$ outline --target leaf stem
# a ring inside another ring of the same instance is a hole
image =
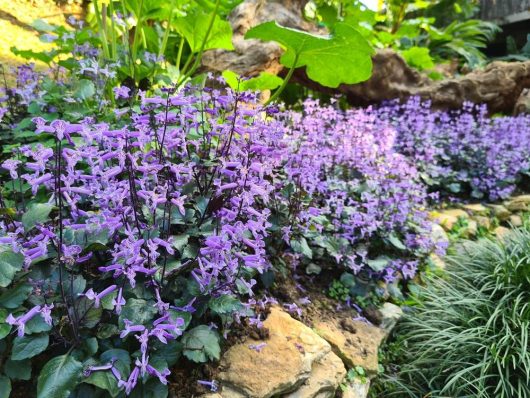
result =
[[[297,53],[293,62],[293,65],[289,70],[282,84],[269,99],[270,100],[266,101],[265,105],[267,105],[276,100],[284,90],[293,74],[297,66],[297,63],[299,56]]]

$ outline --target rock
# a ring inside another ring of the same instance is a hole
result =
[[[505,227],[500,226],[496,228],[495,229],[493,232],[495,234],[498,239],[502,239],[506,237],[511,231],[510,229]]]
[[[523,225],[523,221],[521,216],[517,215],[513,215],[509,217],[508,222],[511,226],[516,228],[521,226]]]
[[[431,237],[433,238],[434,242],[438,242],[442,243],[443,242],[448,244],[449,242],[449,238],[445,230],[439,224],[433,223],[431,229]]]
[[[388,334],[389,334],[403,315],[402,308],[392,303],[386,302],[379,310],[382,316],[381,322],[379,326]]]
[[[211,393],[213,394],[207,394],[199,396],[198,398],[223,398],[220,394],[216,393]],[[175,398],[177,398],[176,396]]]
[[[445,270],[446,266],[446,264],[444,260],[441,257],[434,253],[431,253],[428,258],[431,263],[437,268],[443,270]]]
[[[469,216],[464,210],[458,209],[450,209],[442,211],[435,211],[430,213],[430,216],[442,226],[445,231],[450,231],[457,222],[459,218],[464,218],[468,220]]]
[[[514,202],[520,202],[525,203],[529,205],[530,205],[530,195],[518,195],[520,196],[515,196],[511,198],[511,201]]]
[[[368,395],[370,385],[370,381],[367,379],[364,383],[358,379],[353,380],[355,381],[347,383],[347,390],[343,391],[342,398],[366,398]]]
[[[465,235],[468,237],[474,237],[477,235],[478,229],[478,223],[474,220],[469,220],[468,223],[467,227],[465,229]]]
[[[296,390],[299,386],[307,380],[311,373],[313,363],[321,359],[331,351],[330,345],[309,328],[278,308],[273,307],[263,326],[269,330],[269,338],[265,341],[266,345],[258,352],[250,348],[249,344],[259,344],[264,342],[252,339],[248,339],[245,343],[234,345],[224,354],[221,360],[221,372],[218,377],[223,387],[221,394],[223,398],[267,398]]]
[[[475,204],[466,204],[462,206],[463,209],[471,213],[472,214],[484,215],[488,213],[488,208],[487,208],[483,205],[479,203]]]
[[[494,216],[497,218],[501,221],[505,221],[506,220],[510,217],[511,213],[505,206],[501,205],[488,205],[492,210]]]
[[[286,395],[285,398],[333,398],[337,389],[344,378],[346,374],[346,370],[342,361],[337,355],[332,352],[330,352],[322,358],[314,363],[310,376],[300,388],[294,392]]]
[[[475,216],[474,219],[477,222],[478,226],[482,227],[488,230],[490,229],[491,225],[491,221],[489,217],[481,216]]]
[[[331,344],[333,350],[344,362],[347,368],[351,368],[357,366],[363,367],[368,375],[373,375],[377,374],[378,368],[378,352],[379,346],[385,337],[385,331],[367,323],[360,321],[346,320],[342,321],[340,327],[336,320],[329,320],[331,321],[321,322],[316,325],[315,329],[318,334]]]
[[[514,107],[514,113],[515,115],[524,114],[530,114],[530,89],[524,89],[521,93]]]
[[[513,212],[517,212],[522,211],[522,212],[529,211],[530,209],[529,204],[526,203],[522,201],[511,200],[507,202],[506,201],[505,205],[508,210]]]

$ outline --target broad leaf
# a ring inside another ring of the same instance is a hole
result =
[[[378,256],[378,257],[374,259],[370,259],[366,260],[366,262],[371,269],[376,272],[380,272],[381,271],[387,266],[388,266],[391,260],[389,257],[385,256]]]
[[[251,29],[246,33],[245,38],[253,38],[268,41],[276,41],[284,47],[285,51],[280,60],[282,64],[289,68],[306,66],[307,75],[313,80],[325,86],[336,87],[342,83],[352,84],[367,80],[371,76],[372,68],[371,56],[374,51],[364,37],[351,26],[345,23],[335,23],[333,35],[329,36],[318,36],[294,29],[282,27],[275,22],[266,22]]]
[[[179,32],[187,41],[193,53],[198,53],[206,36],[210,22],[211,15],[196,11],[190,13],[184,17],[177,18],[176,28]],[[216,15],[214,19],[212,27],[204,45],[204,50],[213,49],[222,49],[233,50],[232,37],[232,29],[229,23]]]
[[[11,359],[17,361],[26,359],[31,358],[43,352],[48,347],[49,341],[49,337],[46,333],[42,335],[29,336],[19,337],[15,338],[13,346],[12,351]]]
[[[4,252],[0,252],[0,287],[7,287],[11,283],[16,272],[22,268],[24,260],[24,256],[19,253],[15,253],[11,251]]]
[[[9,359],[5,364],[4,373],[12,379],[17,380],[29,380],[31,377],[31,361],[29,360],[16,361]]]
[[[8,398],[10,397],[11,389],[11,382],[9,378],[5,376],[1,375],[0,376],[0,398]]]
[[[9,289],[0,296],[0,306],[9,309],[14,309],[20,306],[27,298],[34,288],[28,284],[19,284],[14,287]]]
[[[96,91],[95,92],[95,87],[93,82],[84,78],[77,83],[77,85],[76,89],[74,93],[74,97],[82,100],[86,100],[94,96]]]
[[[11,330],[12,326],[6,323],[5,322],[6,317],[7,319],[8,313],[5,309],[0,308],[0,340],[7,336]]]
[[[240,302],[236,297],[229,295],[224,294],[216,298],[212,298],[209,302],[209,308],[214,312],[218,314],[229,314],[241,308],[242,306]]]
[[[205,325],[200,325],[186,332],[182,339],[183,349],[183,353],[190,361],[203,363],[209,360],[218,360],[220,356],[219,336],[216,332]]]
[[[82,368],[82,364],[70,355],[66,354],[52,359],[44,366],[39,375],[37,387],[37,396],[40,398],[68,398],[73,389],[74,389],[81,374]]]
[[[27,231],[31,229],[36,225],[46,222],[53,207],[52,205],[44,203],[36,203],[31,206],[22,217],[22,222],[25,229]]]
[[[119,318],[120,320],[120,325],[123,325],[123,320],[126,319],[130,321],[134,324],[145,324],[153,318],[157,311],[156,310],[151,303],[146,302],[145,300],[131,298],[133,299],[128,299],[126,304],[123,308]]]
[[[407,63],[409,65],[421,71],[426,69],[430,69],[434,67],[434,63],[428,48],[420,47],[412,47],[408,49],[401,52],[401,54]]]
[[[226,82],[233,90],[246,91],[255,91],[270,90],[274,89],[278,87],[283,83],[283,79],[275,75],[266,72],[262,72],[256,77],[248,79],[243,79],[239,77],[236,73],[229,70],[225,70],[222,74]]]

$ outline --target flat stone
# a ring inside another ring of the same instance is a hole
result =
[[[463,209],[473,214],[482,214],[480,215],[486,214],[489,212],[488,208],[483,205],[479,203],[474,203],[476,204],[466,204],[462,206]]]
[[[478,223],[474,220],[469,220],[468,223],[467,227],[465,229],[465,235],[468,237],[474,237],[477,235],[478,231]]]
[[[249,339],[243,343],[232,346],[223,356],[221,360],[221,371],[219,379],[223,388],[221,392],[222,398],[266,398],[294,391],[307,380],[311,373],[313,363],[321,359],[332,350],[328,343],[309,328],[277,307],[273,307],[263,324],[269,331],[269,338],[264,341]],[[253,344],[256,345],[264,342],[267,344],[259,352],[249,347]]]
[[[453,226],[457,223],[459,218],[469,219],[469,215],[465,211],[461,209],[449,209],[447,210],[439,211],[435,211],[430,213],[431,218],[436,221],[442,226],[444,230],[449,231],[453,228]]]
[[[521,202],[530,205],[530,195],[526,194],[528,195],[523,195],[515,196],[511,198],[511,202]]]
[[[488,230],[491,228],[491,221],[489,217],[483,216],[475,216],[474,219],[477,222],[478,226],[482,227]]]
[[[513,212],[526,211],[530,210],[529,204],[525,202],[521,201],[511,200],[507,202],[505,202],[505,205],[508,210]]]
[[[443,270],[445,270],[446,266],[446,264],[444,260],[438,255],[436,253],[432,253],[428,256],[428,260],[437,268]]]
[[[335,319],[330,321],[318,323],[315,327],[316,332],[331,344],[333,350],[344,362],[348,368],[359,366],[363,367],[368,375],[373,375],[377,374],[378,368],[378,350],[381,343],[385,337],[385,333],[382,329],[361,321],[345,320],[341,328]]]
[[[492,210],[494,216],[500,220],[503,221],[507,220],[511,214],[511,210],[510,212],[505,206],[501,205],[488,205]]]
[[[502,239],[508,235],[511,231],[510,229],[505,227],[500,226],[496,228],[495,228],[493,232],[496,236],[498,239]]]
[[[515,227],[519,227],[523,225],[523,220],[521,216],[517,215],[513,215],[509,217],[508,222],[511,226]]]
[[[333,398],[338,387],[346,375],[346,370],[342,361],[337,355],[332,352],[330,352],[322,358],[314,363],[311,373],[309,377],[304,384],[301,385],[299,389],[292,393],[286,395],[285,398]]]
[[[446,232],[443,227],[438,224],[434,223],[433,223],[431,227],[431,238],[432,236],[434,242],[440,242],[449,243],[449,238]]]
[[[388,334],[389,334],[403,315],[402,308],[392,303],[386,302],[379,310],[382,316],[381,324],[379,326]]]
[[[343,391],[342,398],[366,398],[368,395],[370,384],[370,380],[368,379],[363,383],[360,379],[355,379],[354,381],[347,384],[347,390]]]

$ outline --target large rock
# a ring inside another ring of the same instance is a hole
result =
[[[501,205],[496,205],[492,204],[487,206],[492,210],[494,216],[499,219],[499,220],[504,221],[508,219],[512,213],[505,206]]]
[[[356,378],[355,380],[347,384],[347,390],[343,391],[342,398],[366,398],[368,395],[370,383],[369,379],[364,382]]]
[[[434,211],[430,213],[430,217],[441,225],[446,231],[450,231],[457,222],[458,222],[459,218],[469,219],[469,215],[463,210],[459,209],[447,209],[449,210],[438,211]]]
[[[403,310],[398,306],[389,302],[385,302],[379,310],[381,314],[381,321],[380,326],[388,335],[396,325],[398,321],[402,318],[403,314]]]
[[[269,338],[264,341],[266,345],[258,352],[251,348],[252,344],[257,345],[264,342],[251,339],[244,343],[233,346],[223,355],[219,379],[223,388],[221,392],[222,398],[266,398],[294,391],[310,377],[314,363],[324,358],[331,350],[330,345],[323,339],[306,326],[278,308],[272,308],[270,313],[263,325],[269,330]]]
[[[285,398],[333,398],[338,387],[346,374],[346,370],[342,361],[339,357],[332,352],[330,352],[322,358],[314,363],[310,376],[304,384],[296,391],[285,396]]]
[[[385,331],[367,323],[361,321],[345,320],[339,322],[335,320],[325,321],[315,325],[316,332],[331,344],[333,350],[344,362],[348,368],[359,366],[363,367],[368,376],[377,374],[378,368],[378,350],[381,343],[385,336]]]

